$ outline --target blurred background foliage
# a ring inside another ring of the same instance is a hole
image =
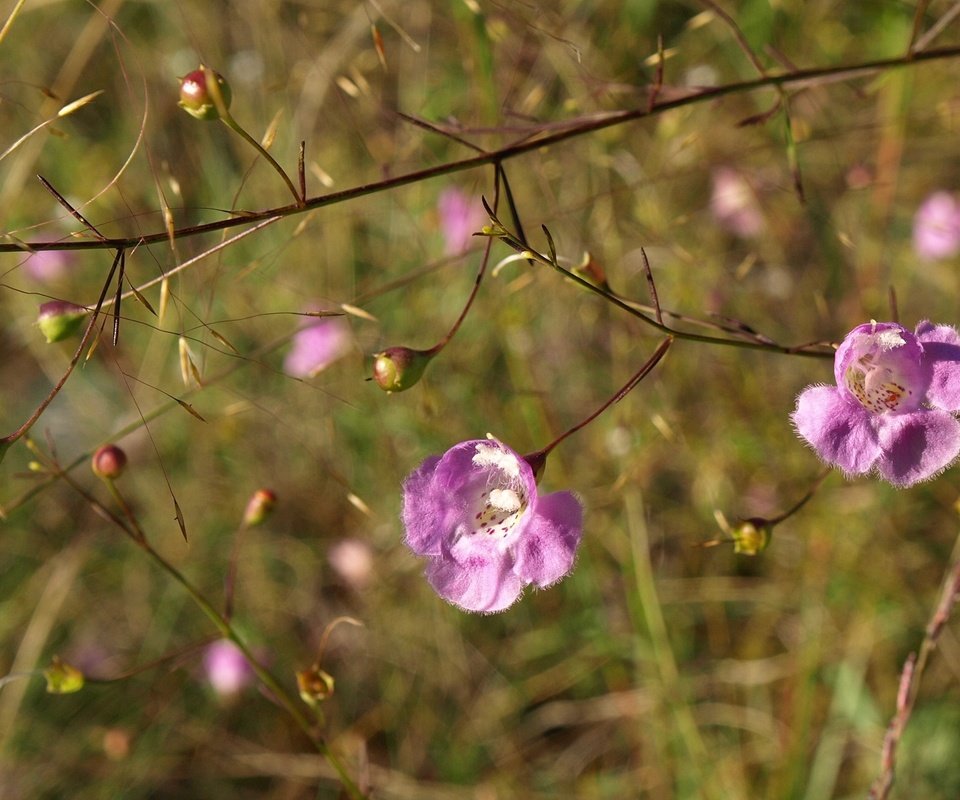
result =
[[[280,498],[274,516],[241,539],[236,619],[256,650],[286,682],[316,658],[325,627],[342,614],[364,623],[334,629],[322,659],[337,688],[324,707],[326,736],[376,798],[862,798],[875,775],[903,661],[919,643],[957,544],[957,470],[909,491],[832,474],[805,509],[776,528],[769,550],[753,558],[699,545],[722,536],[716,518],[775,517],[804,495],[821,468],[788,423],[796,394],[809,383],[832,381],[831,362],[680,342],[634,393],[553,453],[541,488],[576,490],[586,509],[585,535],[573,575],[497,616],[468,616],[436,598],[404,544],[399,518],[401,480],[428,455],[491,432],[522,453],[537,449],[595,409],[643,363],[659,341],[654,331],[549,271],[514,261],[486,280],[462,330],[412,391],[388,396],[369,381],[371,353],[390,345],[431,346],[451,327],[474,282],[483,242],[447,254],[437,200],[444,189],[493,198],[493,169],[482,167],[289,217],[176,273],[162,320],[129,298],[117,347],[104,338],[32,432],[104,504],[110,503],[85,461],[99,444],[116,440],[131,459],[120,485],[155,546],[217,603],[247,497],[266,486]],[[163,3],[26,0],[1,44],[7,66],[0,97],[4,149],[71,100],[100,90],[94,102],[38,131],[0,161],[0,222],[9,242],[69,239],[83,230],[33,177],[41,173],[107,236],[162,232],[165,205],[179,227],[291,202],[280,178],[223,125],[195,121],[176,107],[178,78],[205,62],[231,81],[234,115],[258,140],[277,119],[271,153],[293,174],[299,142],[305,139],[308,193],[316,195],[471,156],[469,147],[398,116],[403,111],[491,150],[582,116],[647,105],[661,35],[665,57],[661,98],[759,75],[731,28],[708,4],[689,2],[421,0]],[[523,224],[535,247],[544,223],[571,264],[590,254],[620,293],[647,302],[640,247],[649,255],[663,307],[702,319],[735,318],[783,344],[836,340],[863,320],[890,318],[888,287],[895,286],[902,323],[957,322],[958,258],[921,261],[911,243],[914,212],[931,192],[960,190],[958,64],[953,58],[787,88],[789,121],[771,87],[685,106],[529,153],[504,164]],[[210,689],[200,655],[215,633],[186,595],[65,483],[28,470],[34,457],[21,441],[0,464],[0,674],[42,669],[56,653],[96,679],[75,695],[48,696],[39,677],[8,682],[0,691],[0,798],[337,798],[337,782],[281,710],[253,687],[226,699]],[[750,0],[723,3],[766,71],[835,66],[906,54],[913,30],[926,47],[958,44],[953,3]],[[70,252],[56,276],[37,277],[26,254],[0,254],[0,406],[6,434],[25,419],[66,367],[77,341],[45,345],[35,325],[38,303],[54,298],[93,304],[110,264],[110,252]],[[922,680],[916,715],[901,746],[896,797],[955,798],[960,790],[957,727],[960,642],[951,623]],[[370,316],[348,316],[354,340],[348,355],[311,379],[288,376],[282,364],[305,311],[348,303]],[[138,287],[223,240],[217,234],[138,248],[127,256],[127,279]],[[710,199],[723,175],[737,178],[753,222],[731,221]],[[356,574],[335,566],[328,555],[343,539],[362,542]],[[179,336],[188,337],[203,387],[183,385]],[[187,522],[187,544],[176,528],[172,490]],[[203,423],[166,398],[188,398]],[[794,188],[793,142],[805,201]],[[492,263],[511,252],[495,243]],[[143,293],[158,308],[156,284]]]

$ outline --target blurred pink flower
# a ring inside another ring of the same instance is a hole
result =
[[[21,265],[25,273],[38,282],[44,283],[58,280],[67,274],[72,260],[72,254],[65,251],[45,250],[35,252]]]
[[[440,193],[437,205],[441,228],[445,241],[445,254],[452,255],[460,253],[467,249],[473,233],[477,232],[487,221],[487,216],[480,202],[455,186],[444,190]]]
[[[913,226],[913,248],[922,259],[933,260],[948,258],[960,252],[960,206],[954,196],[944,191],[938,191],[927,197],[919,207],[914,217]]]
[[[747,180],[737,171],[732,168],[724,166],[714,170],[712,174],[712,191],[710,203],[712,213],[719,224],[728,231],[741,238],[754,238],[764,229],[764,219],[755,195]]]
[[[253,681],[253,671],[239,647],[231,641],[226,639],[221,639],[210,644],[205,651],[203,660],[207,679],[214,690],[220,697],[231,697],[239,692]]]
[[[373,571],[373,556],[371,548],[366,542],[356,539],[347,538],[339,541],[330,548],[327,555],[329,564],[341,579],[354,590],[360,591],[369,584]]]
[[[313,377],[350,351],[352,336],[349,324],[339,318],[324,318],[302,329],[293,336],[293,346],[284,361],[284,371],[291,376],[299,378],[308,378]]]

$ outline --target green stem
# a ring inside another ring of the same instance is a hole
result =
[[[256,140],[227,112],[219,117],[227,126],[237,133],[263,156],[278,173],[281,176],[294,197],[297,207],[303,207],[306,199],[298,192],[291,180],[285,171],[263,146]]]

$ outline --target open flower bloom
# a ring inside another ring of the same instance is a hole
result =
[[[922,322],[913,333],[895,323],[868,323],[851,330],[837,350],[834,371],[837,386],[810,386],[799,395],[792,419],[799,435],[827,462],[841,468],[847,475],[860,475],[875,470],[894,486],[905,487],[931,478],[947,468],[960,453],[960,424],[952,413],[960,410],[960,335],[953,327]]]
[[[442,598],[468,611],[490,613],[505,610],[517,600],[528,583],[544,588],[558,581],[571,571],[582,532],[582,507],[570,491],[539,496],[532,468],[522,457],[496,439],[463,441],[440,456],[429,457],[404,482],[402,519],[406,528],[406,543],[415,554],[430,558],[426,571],[428,581]]]

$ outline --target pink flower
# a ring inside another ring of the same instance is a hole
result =
[[[913,248],[922,259],[933,260],[948,258],[960,251],[960,206],[952,194],[940,190],[932,194],[924,200],[915,214],[913,224]]]
[[[427,557],[426,578],[441,597],[467,611],[489,613],[503,611],[515,602],[529,583],[544,589],[570,573],[582,534],[582,506],[570,491],[539,496],[531,464],[501,442],[492,439],[466,441],[454,446],[442,456],[430,456],[404,481],[402,518],[406,529],[406,543],[415,554]]]
[[[904,487],[932,478],[948,467],[960,454],[960,422],[952,415],[960,410],[960,334],[952,327],[922,321],[913,334],[898,324],[873,322],[858,326],[848,334],[836,352],[834,370],[836,386],[809,386],[799,395],[792,419],[798,433],[825,461],[841,468],[847,475],[860,475],[875,470],[892,485]]]
[[[461,253],[469,246],[473,233],[478,232],[487,221],[487,217],[481,203],[455,187],[445,189],[440,193],[437,204],[441,228],[445,241],[445,254],[450,255]]]
[[[314,377],[344,355],[351,349],[352,336],[349,324],[339,318],[324,318],[302,329],[293,336],[293,346],[284,361],[284,371],[293,377],[304,378]]]
[[[221,697],[232,697],[253,681],[253,671],[241,650],[231,640],[221,639],[210,644],[205,651],[203,661],[207,679],[214,690]]]
[[[64,251],[50,250],[41,250],[30,255],[22,265],[24,272],[37,282],[44,283],[56,281],[67,274],[72,260],[72,253]]]
[[[720,225],[735,235],[742,238],[753,238],[763,230],[764,220],[755,195],[745,178],[737,171],[732,168],[724,166],[714,170],[712,174],[712,190],[710,204],[712,213]]]
[[[342,540],[331,546],[327,554],[329,564],[341,579],[354,590],[359,591],[365,588],[369,583],[372,577],[373,567],[373,555],[370,547],[367,543],[357,539],[348,538]]]

